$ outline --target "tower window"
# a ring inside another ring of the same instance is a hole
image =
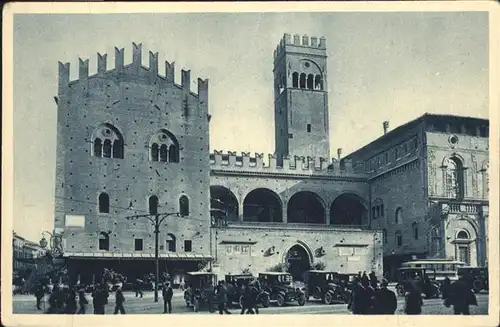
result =
[[[293,139],[293,134],[291,133],[289,133],[288,136],[289,139]]]
[[[180,215],[184,217],[187,216],[189,216],[189,200],[187,196],[184,195],[180,197],[179,202],[180,211]]]
[[[303,73],[301,74],[300,75],[300,88],[302,89],[306,88],[306,75],[307,74]]]
[[[109,197],[107,193],[101,193],[99,196],[98,200],[99,204],[99,212],[102,213],[109,213]]]
[[[292,86],[295,88],[299,87],[298,86],[298,82],[299,74],[296,72],[295,71],[292,75]]]
[[[103,232],[101,232],[99,238],[99,250],[102,250],[109,251],[109,236],[107,233]]]
[[[143,239],[137,239],[133,240],[135,241],[134,248],[135,246],[135,251],[142,251],[143,249]]]
[[[176,252],[176,237],[172,234],[167,234],[167,238],[166,243],[167,251],[170,252]]]
[[[307,124],[307,132],[310,133],[311,131],[311,124]]]
[[[158,211],[158,197],[154,195],[149,198],[149,213],[152,215],[156,215]]]
[[[190,240],[185,240],[184,243],[184,252],[191,252],[192,250],[192,241]]]
[[[307,78],[307,89],[313,90],[312,89],[314,88],[314,76],[313,74],[309,74]]]

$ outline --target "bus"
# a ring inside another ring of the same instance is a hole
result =
[[[419,268],[430,269],[435,271],[436,281],[441,281],[448,277],[451,281],[458,280],[458,272],[459,268],[465,267],[467,263],[453,260],[441,259],[427,259],[425,260],[417,260],[413,261],[405,262],[401,265],[401,268]]]

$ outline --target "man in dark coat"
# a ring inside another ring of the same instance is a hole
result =
[[[106,284],[97,284],[95,289],[93,293],[92,292],[94,310],[94,314],[105,314],[105,306],[108,302],[108,293],[106,288]]]
[[[445,299],[445,306],[453,305],[455,315],[459,315],[461,314],[466,315],[470,315],[469,305],[477,305],[477,300],[475,295],[469,286],[464,277],[462,277],[457,281],[450,285],[447,299]]]
[[[78,296],[79,300],[79,309],[77,313],[78,314],[85,314],[86,312],[86,306],[88,303],[88,302],[85,296],[85,292],[84,289],[80,289],[79,292]]]
[[[375,290],[373,305],[374,310],[373,311],[374,314],[380,314],[393,315],[397,308],[397,299],[395,293],[387,288],[388,282],[385,278],[381,282],[380,289]]]
[[[410,281],[405,284],[405,291],[406,289],[405,297],[405,307],[404,312],[408,315],[418,315],[422,313],[422,309],[423,303],[422,298],[422,294],[421,290],[417,287],[416,283]]]
[[[243,300],[241,314],[244,314],[246,310],[246,314],[253,314],[255,313],[253,309],[256,305],[254,303],[254,296],[252,292],[251,288],[248,284],[244,289],[243,296]]]
[[[172,313],[172,306],[173,290],[169,282],[166,282],[163,287],[162,293],[163,297],[164,305],[164,309],[163,313]]]
[[[354,314],[369,314],[371,305],[371,297],[372,293],[369,289],[369,283],[368,278],[364,279],[362,277],[361,282],[355,281],[353,284],[353,292],[350,303],[349,302],[348,309]]]
[[[121,286],[118,286],[115,295],[115,302],[116,300],[114,314],[118,314],[119,311],[121,314],[125,314],[124,304],[125,300]]]
[[[37,310],[42,310],[40,306],[41,302],[45,295],[45,289],[43,285],[44,284],[39,283],[36,288],[35,290],[36,304]]]

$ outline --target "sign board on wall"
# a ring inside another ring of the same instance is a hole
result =
[[[79,227],[84,228],[85,226],[85,216],[83,215],[66,215],[65,218],[65,226],[68,227]]]

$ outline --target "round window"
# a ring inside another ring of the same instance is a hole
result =
[[[167,139],[167,135],[166,134],[162,134],[158,137],[161,138],[159,139],[163,141]]]
[[[310,63],[308,62],[304,62],[303,66],[306,68],[309,68],[310,67]]]
[[[452,135],[451,137],[450,135],[449,142],[454,145],[458,143],[458,137],[456,135]]]
[[[103,130],[103,135],[107,136],[111,135],[111,130],[107,128]]]

